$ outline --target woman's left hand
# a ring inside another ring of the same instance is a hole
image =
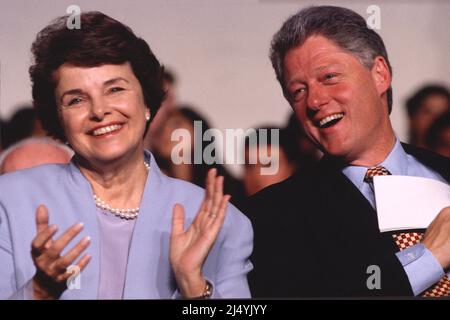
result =
[[[184,230],[184,222],[185,218],[183,205],[175,204],[173,211],[172,230],[170,242],[170,260],[181,294],[186,298],[198,297],[202,295],[206,285],[201,269],[206,258],[217,237],[225,218],[226,210],[230,195],[223,195],[223,176],[217,177],[217,169],[211,169],[208,173],[206,181],[206,190],[205,197],[195,218],[187,230]]]

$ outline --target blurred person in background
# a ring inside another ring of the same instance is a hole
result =
[[[243,181],[247,196],[253,195],[266,187],[284,180],[291,176],[298,168],[297,145],[296,137],[291,134],[287,129],[281,129],[274,126],[262,126],[255,130],[256,134],[256,144],[250,143],[251,139],[249,135],[245,137],[245,159]],[[263,174],[262,168],[274,165],[273,163],[268,162],[263,159],[261,158],[266,156],[278,162],[275,167],[278,168],[274,174]],[[272,141],[271,130],[279,130],[279,137],[278,141]],[[261,135],[268,135],[264,142],[260,140]],[[251,159],[256,159],[256,163],[252,163]]]
[[[154,118],[150,125],[149,129],[145,137],[144,141],[144,145],[146,149],[152,150],[154,142],[152,141],[158,140],[160,135],[168,116],[171,111],[177,108],[178,104],[177,94],[176,89],[177,81],[176,77],[173,72],[168,70],[164,70],[163,78],[163,82],[164,88],[166,94],[160,108]]]
[[[7,123],[2,119],[0,119],[0,155],[1,153],[5,147],[5,140],[4,142],[7,132],[7,128],[6,130]]]
[[[241,202],[245,195],[242,183],[237,179],[233,177],[223,165],[215,163],[213,164],[208,164],[202,159],[201,163],[194,163],[194,149],[201,150],[202,154],[206,145],[216,144],[213,142],[205,142],[202,140],[194,139],[194,122],[197,121],[201,122],[201,132],[197,132],[203,137],[205,131],[211,128],[207,120],[190,106],[185,105],[168,112],[166,119],[161,129],[157,139],[154,140],[153,148],[153,152],[161,169],[169,176],[191,182],[199,186],[203,187],[208,170],[216,167],[218,174],[224,176],[224,191],[232,196],[231,202],[237,204]],[[172,133],[178,129],[186,129],[192,139],[189,141],[183,141],[190,147],[191,163],[185,163],[175,164],[172,159],[172,152],[180,142],[172,139]],[[201,146],[197,143],[201,140]]]
[[[22,140],[8,147],[0,156],[0,174],[10,173],[19,170],[30,168],[44,164],[56,163],[67,164],[73,155],[73,151],[65,145],[56,141],[49,137],[31,137]]]
[[[47,135],[46,131],[43,129],[41,124],[37,116],[36,111],[32,106],[25,105],[18,108],[9,121],[3,121],[4,128],[2,134],[2,147],[5,149],[15,143],[21,140],[32,136],[37,137],[43,137]]]
[[[427,143],[427,147],[431,150],[444,156],[450,158],[450,111],[440,115],[432,124],[427,133],[426,139]]]
[[[421,88],[416,92],[407,100],[406,105],[409,121],[409,142],[414,145],[424,148],[426,148],[426,135],[429,128],[435,119],[445,112],[450,110],[450,97],[448,89],[444,86],[440,85],[428,85]]]

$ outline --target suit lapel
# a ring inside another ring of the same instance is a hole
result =
[[[333,228],[340,227],[347,233],[350,229],[356,233],[362,229],[374,231],[378,229],[378,223],[376,213],[370,204],[364,196],[350,180],[338,169],[336,169],[336,164],[329,164],[326,159],[320,166],[321,175],[318,175],[318,186],[321,190],[320,195],[325,197],[319,202],[323,208],[321,211],[325,212],[335,223]],[[343,234],[346,239],[348,235]]]

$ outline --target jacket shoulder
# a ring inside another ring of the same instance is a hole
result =
[[[69,165],[63,164],[47,164],[27,169],[20,170],[13,172],[1,175],[0,178],[0,189],[3,191],[9,190],[16,186],[21,188],[23,192],[25,186],[31,186],[35,184],[41,185],[44,183],[50,183],[61,178],[63,174],[68,172]]]
[[[408,144],[402,142],[402,147],[404,148],[405,152],[413,156],[425,165],[436,171],[443,176],[446,180],[450,182],[450,158],[448,158],[428,150]]]
[[[284,181],[269,186],[250,197],[244,202],[241,208],[243,212],[250,216],[255,209],[259,211],[262,210],[270,209],[274,206],[279,207],[287,204],[292,201],[298,201],[307,198],[309,193],[317,182],[318,177],[322,174],[318,163],[309,166],[295,173]]]

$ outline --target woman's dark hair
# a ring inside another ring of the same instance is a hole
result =
[[[434,150],[439,145],[441,137],[441,135],[446,129],[450,128],[450,111],[448,111],[437,118],[430,127],[426,135],[426,143],[428,148],[432,150]]]
[[[20,106],[19,109],[12,117],[9,121],[2,124],[4,126],[0,129],[1,131],[0,138],[2,142],[2,147],[5,149],[15,143],[32,135],[36,120],[36,111],[29,105]]]
[[[199,164],[197,164],[192,161],[193,165],[193,173],[194,183],[200,186],[204,186],[204,184],[207,174],[208,170],[213,167],[217,167],[219,175],[225,175],[226,180],[230,179],[228,178],[229,174],[223,166],[219,165],[209,165],[203,162],[203,161]],[[194,127],[194,121],[200,121],[202,125],[201,135],[203,136],[205,131],[209,130],[211,128],[208,121],[191,107],[187,105],[183,105],[177,111],[183,115]],[[201,142],[202,146],[194,146],[194,148],[201,148],[202,154],[205,147],[209,144],[215,142],[205,142],[202,138]]]
[[[129,62],[133,71],[141,86],[146,105],[150,110],[153,119],[165,95],[163,87],[163,67],[152,52],[149,46],[142,38],[138,38],[129,27],[100,12],[87,12],[80,15],[81,29],[68,29],[67,24],[68,16],[59,17],[38,33],[37,37],[32,46],[32,52],[34,56],[34,63],[29,70],[32,83],[33,102],[44,128],[53,136],[65,142],[65,136],[59,120],[57,107],[54,97],[54,92],[56,85],[53,74],[60,66],[66,63],[77,66],[92,67],[107,64],[120,64]]]
[[[232,195],[232,199],[231,202],[236,205],[240,204],[243,200],[245,196],[245,191],[241,182],[233,177],[223,165],[219,164],[208,164],[203,161],[200,163],[195,163],[192,158],[191,161],[193,169],[193,173],[192,175],[193,179],[191,182],[201,187],[205,187],[205,180],[209,169],[216,168],[218,175],[224,176],[224,192]],[[204,133],[211,128],[208,122],[204,117],[194,110],[194,108],[188,105],[183,105],[178,109],[174,110],[173,112],[179,113],[194,126],[194,121],[201,121],[201,136],[203,137]],[[160,167],[170,171],[171,159],[162,159],[158,153],[154,151],[153,153]],[[216,143],[213,141],[204,141],[200,138],[201,142],[201,146],[196,145],[192,147],[201,149],[202,155],[206,146],[210,145],[212,143]],[[197,143],[197,139],[194,139],[194,143]],[[217,155],[213,154],[211,155],[214,157]],[[191,157],[194,157],[193,152]]]
[[[442,96],[446,98],[450,105],[450,92],[445,86],[437,84],[431,84],[425,86],[421,88],[416,92],[407,100],[406,105],[407,111],[409,117],[413,117],[420,108],[424,102],[429,96],[436,95]]]

